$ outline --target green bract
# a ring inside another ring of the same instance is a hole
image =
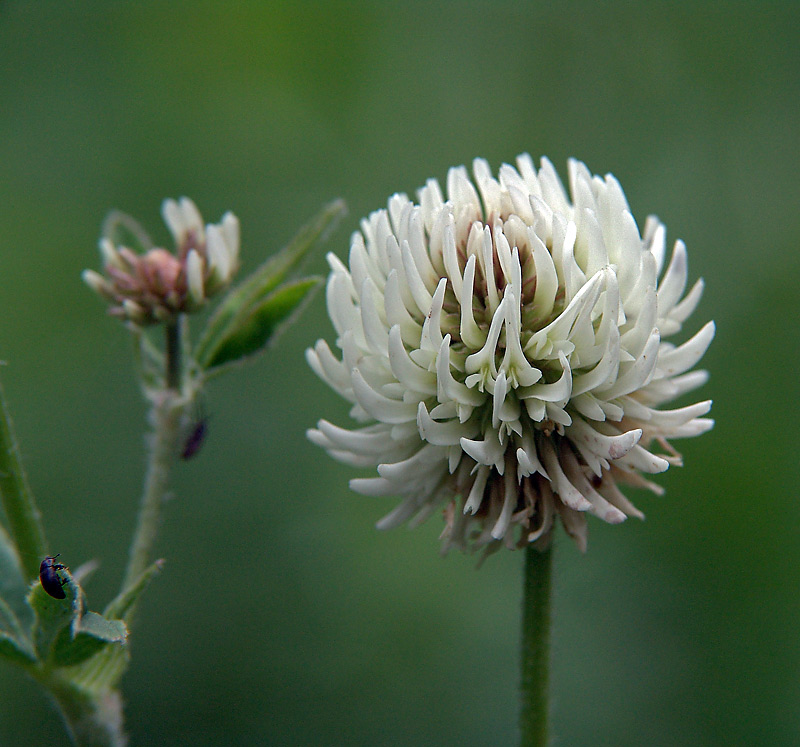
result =
[[[346,211],[344,201],[338,200],[329,204],[279,252],[264,263],[248,278],[229,292],[212,316],[197,345],[194,356],[201,370],[211,371],[225,365],[242,360],[264,350],[284,324],[322,282],[322,277],[308,277],[281,285],[317,243],[322,241],[335,227]]]

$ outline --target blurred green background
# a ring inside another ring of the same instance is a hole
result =
[[[87,586],[92,607],[101,608],[119,584],[144,466],[144,412],[132,373],[128,336],[78,279],[82,268],[98,266],[97,237],[105,213],[115,206],[139,218],[159,240],[167,239],[158,211],[162,197],[190,195],[210,222],[231,208],[242,220],[245,271],[282,245],[326,200],[344,196],[351,214],[326,247],[346,257],[349,233],[394,191],[412,192],[429,178],[481,155],[495,168],[524,151],[550,157],[563,175],[569,155],[620,178],[640,226],[652,211],[689,247],[691,277],[705,276],[708,291],[688,331],[714,317],[718,336],[703,362],[713,376],[701,394],[714,398],[715,431],[680,444],[688,465],[659,477],[667,496],[634,495],[649,520],[610,527],[592,520],[586,557],[558,532],[553,689],[557,745],[795,745],[800,743],[800,507],[798,503],[798,338],[800,119],[800,5],[756,2],[672,3],[390,3],[6,2],[0,4],[0,347],[2,375],[52,546],[73,567],[93,557],[103,564]],[[474,557],[438,555],[439,517],[416,531],[376,532],[373,523],[395,503],[348,493],[350,472],[307,443],[303,432],[322,416],[345,425],[347,408],[307,369],[302,352],[319,336],[333,337],[321,295],[269,356],[214,383],[209,392],[210,436],[198,459],[178,468],[158,547],[169,565],[145,598],[133,639],[134,662],[124,682],[132,745],[503,745],[516,743],[518,634],[522,553],[501,552],[476,571]],[[59,718],[39,690],[12,668],[0,669],[0,745],[65,745]],[[323,251],[311,267],[324,273]]]

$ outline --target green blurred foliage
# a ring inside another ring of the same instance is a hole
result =
[[[689,246],[691,277],[705,276],[707,292],[693,324],[716,318],[718,336],[706,358],[717,426],[708,436],[681,444],[687,466],[663,475],[666,497],[635,496],[649,520],[610,528],[592,520],[586,557],[559,536],[553,684],[555,735],[563,745],[794,745],[800,742],[800,513],[797,484],[797,321],[800,226],[798,206],[800,56],[798,3],[726,2],[405,3],[15,2],[0,3],[0,349],[3,378],[52,546],[73,567],[93,557],[103,564],[86,588],[95,609],[108,602],[120,580],[144,465],[143,418],[125,333],[78,279],[82,267],[98,265],[96,242],[106,211],[117,207],[139,218],[158,241],[167,239],[158,212],[162,197],[190,195],[210,222],[230,208],[242,219],[244,270],[252,270],[330,199],[344,196],[352,212],[328,246],[346,257],[348,233],[394,191],[409,191],[480,154],[495,167],[523,151],[551,157],[563,175],[566,156],[579,156],[596,173],[614,171],[640,223],[653,211]],[[474,557],[438,557],[438,517],[414,532],[377,533],[372,526],[394,503],[349,494],[346,470],[306,442],[303,431],[322,416],[344,424],[347,410],[304,365],[303,349],[321,335],[333,338],[321,295],[270,355],[213,383],[208,397],[209,437],[199,457],[178,469],[159,544],[168,564],[147,595],[132,635],[133,664],[124,682],[133,745],[500,745],[516,741],[518,624],[521,553],[499,553],[476,571]],[[50,746],[66,743],[57,716],[35,686],[9,667],[0,669],[0,745]],[[326,271],[321,252],[308,271]]]

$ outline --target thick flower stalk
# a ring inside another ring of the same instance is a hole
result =
[[[709,400],[670,410],[661,406],[705,383],[706,371],[692,371],[715,335],[712,321],[680,346],[670,342],[699,302],[704,285],[699,279],[686,295],[687,257],[684,243],[677,241],[664,271],[666,228],[652,215],[640,233],[616,178],[593,176],[580,161],[569,161],[569,196],[550,162],[543,158],[539,171],[525,154],[514,167],[503,165],[496,179],[483,159],[473,162],[474,185],[464,167],[449,170],[446,201],[435,179],[419,191],[419,206],[400,193],[389,199],[388,209],[373,212],[352,237],[348,267],[330,253],[327,304],[342,355],[340,360],[322,339],[306,355],[315,373],[353,404],[350,415],[363,426],[351,431],[321,420],[308,436],[337,459],[357,467],[377,467],[377,476],[351,480],[351,489],[371,496],[397,495],[402,502],[377,525],[387,529],[407,521],[416,524],[444,505],[443,547],[547,545],[556,515],[582,550],[586,548],[586,516],[589,512],[612,524],[641,514],[620,491],[621,483],[663,492],[645,477],[682,461],[668,439],[698,435],[712,427]]]
[[[207,299],[228,286],[239,267],[239,251],[240,233],[238,219],[231,212],[226,213],[219,224],[210,224],[204,227],[203,220],[193,201],[183,196],[179,201],[168,199],[163,202],[162,215],[176,243],[175,253],[153,246],[137,225],[132,230],[145,250],[141,255],[126,246],[117,246],[108,235],[100,240],[100,249],[104,265],[105,276],[91,270],[84,270],[83,280],[111,305],[108,312],[138,326],[174,321],[178,314],[198,310]]]

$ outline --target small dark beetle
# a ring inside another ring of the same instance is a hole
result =
[[[203,444],[207,431],[207,418],[203,417],[196,422],[188,436],[184,444],[180,457],[184,460],[189,460],[197,454]]]
[[[46,556],[41,563],[39,577],[43,590],[52,597],[59,599],[64,599],[66,595],[62,587],[67,581],[60,578],[57,571],[66,569],[68,567],[55,561],[60,554],[54,556]]]

